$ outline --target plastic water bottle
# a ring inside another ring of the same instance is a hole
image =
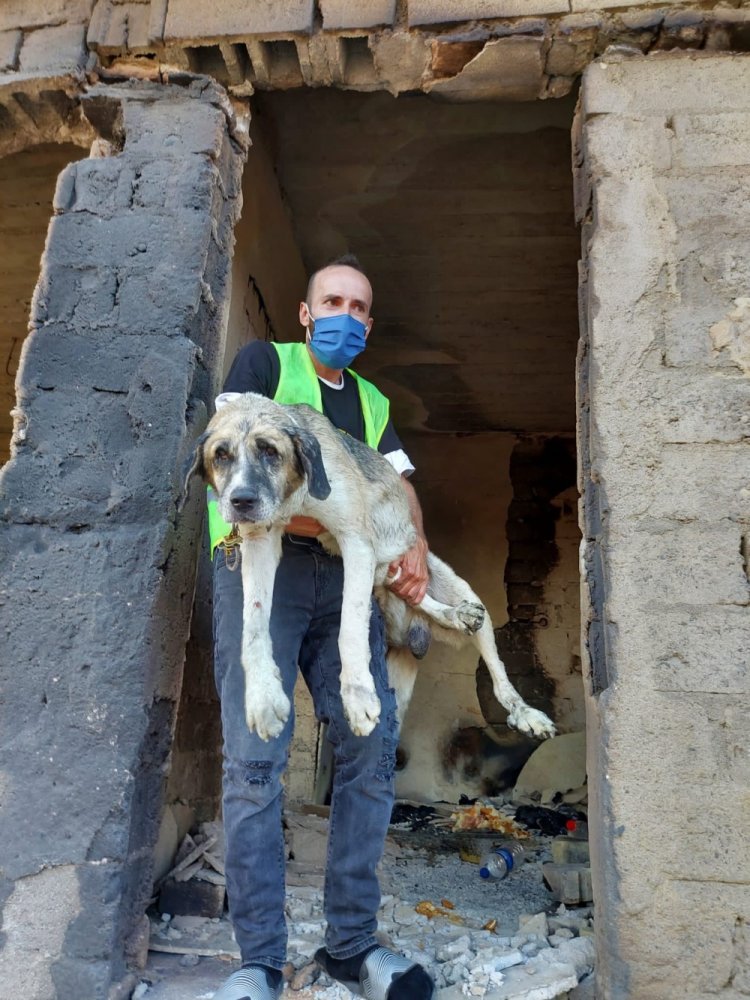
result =
[[[479,873],[481,878],[487,880],[502,880],[519,864],[524,854],[523,846],[517,841],[503,843],[493,848],[480,864]]]

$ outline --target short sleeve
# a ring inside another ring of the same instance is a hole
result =
[[[280,365],[277,352],[271,344],[263,341],[254,341],[242,347],[234,359],[223,386],[223,392],[255,392],[272,399],[278,387],[280,375]]]

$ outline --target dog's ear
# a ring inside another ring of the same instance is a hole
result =
[[[322,458],[319,442],[312,433],[301,427],[292,427],[285,430],[294,444],[297,457],[304,471],[307,480],[308,492],[313,499],[324,500],[329,496],[331,489]]]
[[[204,432],[195,442],[194,450],[184,463],[183,470],[183,488],[178,503],[178,512],[181,512],[186,503],[191,479],[194,475],[198,475],[202,478],[205,478],[204,449],[204,444],[208,437],[208,432]]]

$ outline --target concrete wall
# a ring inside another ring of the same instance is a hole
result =
[[[2,768],[4,834],[0,851],[0,898],[3,902],[3,993],[41,1000],[97,1000],[128,995],[135,981],[129,970],[143,958],[142,926],[192,602],[201,498],[197,496],[179,519],[175,513],[183,461],[204,419],[222,361],[228,274],[246,139],[223,95],[205,79],[188,88],[139,85],[94,89],[85,97],[87,113],[104,135],[113,155],[72,163],[60,177],[17,384],[17,405],[11,459],[0,473],[0,594],[4,626],[0,659],[3,670]]]
[[[583,224],[583,343],[579,366],[580,429],[586,666],[595,897],[608,919],[597,921],[601,1000],[747,996],[750,991],[750,863],[747,849],[750,709],[748,534],[750,527],[748,436],[750,356],[748,314],[750,215],[750,103],[750,58],[685,54],[657,59],[610,58],[588,69],[583,88],[578,208]]]

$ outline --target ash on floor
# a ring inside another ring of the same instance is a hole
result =
[[[487,1000],[536,1000],[567,996],[593,968],[594,954],[591,908],[567,909],[556,904],[542,882],[541,863],[549,859],[549,837],[527,842],[523,863],[504,880],[486,882],[479,877],[477,864],[461,860],[452,838],[432,831],[392,830],[380,870],[383,898],[379,919],[381,941],[428,968],[437,983],[439,1000],[475,997]],[[220,921],[189,917],[158,918],[152,921],[151,956],[135,996],[147,1000],[208,1000],[237,962],[238,953],[226,918]],[[287,989],[301,1000],[348,1000],[350,992],[322,975],[311,959],[324,937],[322,886],[326,821],[322,817],[296,815],[290,823],[290,851],[287,914],[289,934]],[[494,838],[474,839],[474,850],[489,848]]]

